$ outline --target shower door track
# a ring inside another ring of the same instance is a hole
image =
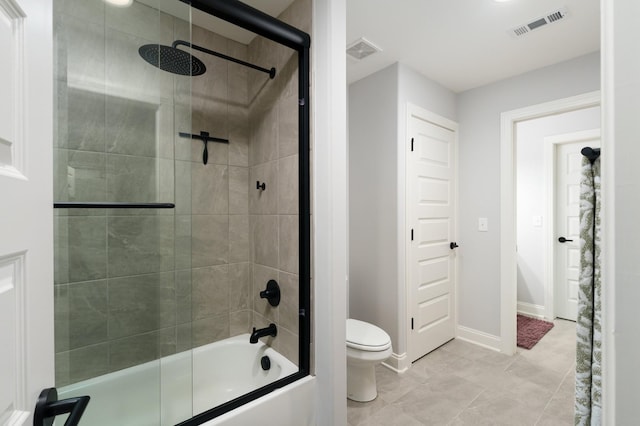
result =
[[[299,188],[299,364],[298,372],[197,415],[177,426],[194,426],[199,425],[285,386],[310,375],[310,338],[311,328],[310,279],[311,267],[310,180],[310,82],[309,78],[310,66],[310,35],[273,17],[236,0],[179,0],[193,7],[295,50],[298,54],[298,98],[299,112],[298,116]]]

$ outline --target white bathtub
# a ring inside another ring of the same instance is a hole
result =
[[[100,426],[104,425],[133,426],[144,426],[173,425],[239,396],[297,372],[299,368],[283,356],[261,342],[249,344],[249,333],[199,347],[195,349],[63,387],[59,389],[59,399],[88,394],[91,398],[80,425]],[[271,368],[266,371],[261,368],[261,358],[266,355],[271,360]],[[60,418],[56,424],[62,424],[64,419]]]

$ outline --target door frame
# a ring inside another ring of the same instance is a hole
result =
[[[551,321],[555,318],[556,286],[554,285],[556,272],[555,267],[555,263],[557,248],[555,243],[556,227],[556,185],[557,175],[556,171],[557,163],[557,149],[560,145],[571,143],[585,142],[596,139],[600,140],[601,133],[600,128],[574,132],[550,136],[544,138],[544,157],[545,193],[547,219],[544,224],[543,229],[545,240],[543,256],[545,260],[544,267],[544,283],[545,305],[544,316],[546,320]]]
[[[401,242],[399,246],[405,249],[399,251],[401,259],[399,264],[404,269],[404,294],[405,318],[400,317],[401,324],[400,329],[406,333],[407,347],[403,365],[399,365],[398,371],[404,371],[411,366],[411,359],[415,358],[410,336],[411,332],[411,323],[412,313],[409,266],[410,260],[411,240],[409,236],[412,228],[410,220],[408,175],[410,171],[408,156],[404,155],[402,178],[404,182],[404,195],[403,199],[404,217],[404,227],[399,236]],[[459,234],[459,227],[458,220],[459,214],[458,167],[459,163],[458,144],[459,135],[458,128],[458,123],[411,103],[407,101],[406,108],[406,140],[401,146],[404,153],[410,152],[411,146],[411,117],[415,116],[442,128],[449,130],[454,133],[453,144],[454,181],[453,198],[455,204],[454,213],[454,229],[450,241],[456,241]],[[453,316],[454,332],[454,338],[458,336],[458,323],[457,319],[458,307],[458,288],[459,264],[456,253],[453,260],[454,266],[453,304],[454,308]]]
[[[501,167],[500,190],[501,197],[500,210],[500,303],[501,331],[500,351],[508,355],[514,355],[516,351],[517,277],[516,224],[516,126],[518,122],[587,108],[601,105],[601,91],[596,91],[543,103],[501,113]]]

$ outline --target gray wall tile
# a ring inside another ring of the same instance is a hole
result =
[[[192,337],[193,347],[196,347],[228,338],[229,336],[229,314],[220,315],[206,318],[195,321],[192,324]]]
[[[192,268],[224,264],[228,262],[229,231],[228,226],[228,215],[210,215],[205,216],[192,216]]]
[[[271,161],[273,162],[263,163],[250,168],[250,177],[249,182],[254,184],[249,186],[249,210],[251,214],[277,214],[278,210],[278,161]],[[256,181],[266,184],[265,190],[256,189]]]
[[[109,276],[115,277],[158,272],[171,270],[174,266],[174,218],[169,216],[151,216],[125,217],[110,217],[108,221],[109,265]]]
[[[107,271],[106,246],[106,226],[107,222],[105,217],[78,217],[68,217],[68,245],[67,247],[69,255],[69,282],[78,282],[98,279],[106,277]],[[63,250],[65,249],[63,240],[61,246]]]
[[[192,213],[198,215],[229,214],[229,172],[227,166],[212,164],[192,163],[191,167],[192,175]]]
[[[229,166],[229,214],[249,214],[249,203],[248,199],[249,195],[249,169],[245,167],[239,167]]]
[[[113,279],[109,279],[109,338],[114,339],[134,335],[176,325],[176,286],[173,272],[166,273],[142,275]]]
[[[68,226],[68,217],[64,216],[56,216],[54,219],[54,284],[63,284],[69,282],[69,261]]]
[[[251,324],[251,311],[247,310],[240,311],[229,313],[230,323],[230,336],[236,336],[242,334],[251,332],[252,328]]]
[[[227,265],[198,268],[192,270],[192,316],[193,320],[224,314],[229,312],[229,274]]]
[[[249,261],[250,254],[249,245],[249,215],[231,215],[229,218],[229,263],[236,263]]]
[[[56,286],[54,303],[55,311],[55,343],[56,351],[60,352],[107,341],[107,280],[94,281]]]
[[[298,236],[299,232],[298,225],[298,215],[283,215],[279,217],[279,251],[280,255],[279,260],[279,267],[281,270],[297,274],[299,266],[299,241]]]
[[[278,216],[271,216],[253,215],[250,218],[251,232],[252,256],[252,261],[257,264],[277,268],[279,263],[278,250],[278,227],[279,225]]]
[[[298,174],[298,155],[294,155],[289,157],[283,158],[278,161],[278,214],[299,214]]]
[[[298,133],[298,106],[297,93],[296,95],[284,98],[278,103],[278,122],[279,130],[278,134],[279,152],[280,157],[286,157],[298,153],[299,136]]]
[[[160,335],[159,331],[155,331],[146,333],[109,341],[109,371],[117,371],[129,367],[151,361],[158,358],[160,353]]]
[[[88,346],[65,352],[57,353],[55,358],[56,370],[56,386],[62,386],[105,374],[109,371],[109,351],[107,342],[95,345]]]
[[[250,120],[251,134],[249,156],[250,165],[255,165],[274,160],[278,158],[278,132],[277,109],[268,109],[262,110],[251,111],[252,118]]]
[[[278,283],[279,283],[281,291],[281,301],[279,307],[279,324],[286,328],[297,335],[299,326],[299,276],[280,271]]]
[[[229,310],[233,312],[245,310],[251,308],[251,297],[250,292],[252,288],[251,281],[251,265],[249,262],[229,264]]]
[[[250,136],[249,121],[249,114],[248,109],[245,105],[239,106],[230,103],[228,110],[229,142],[229,164],[239,166],[249,167],[249,140]]]
[[[106,151],[111,153],[151,157],[159,156],[158,143],[160,135],[156,134],[158,106],[153,104],[112,96],[106,97],[105,130]]]
[[[192,281],[191,277],[192,273],[191,269],[176,271],[176,319],[178,324],[190,323],[192,320]]]

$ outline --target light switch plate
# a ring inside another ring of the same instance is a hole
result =
[[[542,220],[543,220],[542,216],[533,216],[532,221],[533,226],[536,227],[542,227]]]
[[[478,221],[478,231],[483,232],[487,232],[488,230],[488,218],[479,218]]]

